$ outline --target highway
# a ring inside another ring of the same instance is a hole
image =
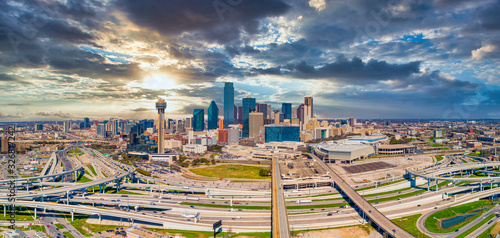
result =
[[[272,231],[273,237],[280,238],[287,238],[291,237],[290,234],[286,205],[283,193],[283,190],[281,182],[281,175],[279,165],[279,160],[273,157],[272,160],[272,184],[273,182],[272,190]]]
[[[414,236],[394,223],[377,209],[368,202],[363,199],[360,195],[341,178],[335,173],[333,169],[326,165],[323,161],[313,154],[306,154],[312,158],[327,171],[333,180],[336,186],[346,195],[353,201],[360,210],[364,208],[363,212],[377,225],[385,231],[385,233],[391,236],[404,238],[409,237],[414,237]]]

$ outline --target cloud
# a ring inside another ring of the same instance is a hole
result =
[[[160,0],[155,0],[143,2],[139,2],[132,0],[126,0],[124,1],[116,1],[117,7],[123,10],[132,21],[139,25],[144,26],[169,36],[176,35],[187,32],[198,32],[200,36],[210,40],[221,42],[227,42],[239,38],[240,34],[244,32],[252,34],[257,32],[258,24],[258,20],[262,18],[284,14],[290,8],[287,4],[278,0],[227,1],[219,0],[211,1],[177,0],[167,2]]]
[[[315,8],[318,12],[324,10],[326,7],[326,0],[309,0],[309,6]]]
[[[75,118],[76,116],[76,115],[69,113],[65,113],[60,111],[58,112],[37,112],[33,115],[41,117],[55,118],[66,119]]]
[[[419,72],[421,62],[417,61],[403,64],[392,64],[385,61],[380,61],[375,59],[371,59],[367,62],[363,62],[360,58],[355,57],[350,60],[346,59],[342,54],[336,58],[335,62],[325,64],[321,66],[317,67],[308,64],[304,61],[294,65],[281,66],[277,68],[273,68],[261,70],[256,70],[260,73],[265,74],[281,74],[293,77],[308,79],[320,78],[354,84],[376,83],[377,81],[393,79],[404,78]],[[281,72],[281,68],[286,71],[283,73]]]
[[[17,119],[26,118],[26,114],[24,113],[8,114],[4,112],[1,112],[0,110],[0,118],[5,119]]]
[[[487,43],[479,48],[472,51],[471,54],[471,58],[474,60],[479,60],[491,58],[499,58],[500,49],[500,45],[497,41],[496,43]]]

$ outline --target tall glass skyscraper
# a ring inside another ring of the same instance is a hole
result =
[[[292,118],[291,119],[292,113],[292,104],[290,103],[282,103],[282,107],[283,119],[287,119],[291,120]]]
[[[208,109],[208,130],[217,129],[218,125],[218,120],[219,110],[215,102],[216,101],[212,101]]]
[[[234,124],[234,113],[235,115],[234,108],[234,90],[233,83],[231,82],[226,82],[224,88],[224,128],[228,128],[229,123],[230,124]]]
[[[255,111],[256,99],[249,95],[242,99],[242,111],[243,109],[242,116],[243,123],[242,132],[242,137],[248,137],[249,135],[249,114],[251,111]]]
[[[84,118],[84,128],[90,128],[89,118],[85,117],[87,118]]]
[[[193,131],[203,131],[205,126],[204,121],[204,109],[194,109],[192,120],[192,125]]]

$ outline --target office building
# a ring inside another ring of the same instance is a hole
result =
[[[238,117],[237,115],[238,120],[238,124],[243,124],[243,114],[242,116],[243,112],[243,107],[241,106],[238,107],[238,114],[237,112]]]
[[[257,104],[256,107],[256,111],[259,112],[263,113],[263,118],[264,120],[267,119],[268,115],[268,104]]]
[[[239,109],[235,106],[234,107],[234,119],[233,120],[234,124],[237,124],[237,120],[238,112],[237,110]]]
[[[43,131],[43,124],[35,124],[35,131]]]
[[[260,127],[264,125],[263,118],[263,113],[261,112],[252,112],[250,113],[249,114],[249,138],[255,138],[259,137],[260,133]]]
[[[226,82],[224,88],[224,128],[227,128],[229,124],[234,124],[234,90],[233,83],[231,82]]]
[[[0,141],[0,152],[3,153],[7,153],[9,149],[9,147],[8,142],[9,142],[8,138],[1,138]]]
[[[437,130],[435,131],[434,132],[434,137],[437,138],[442,138],[443,137],[442,132],[443,131]]]
[[[64,126],[64,132],[68,132],[70,131],[71,123],[70,121],[64,121],[63,128]]]
[[[300,104],[298,108],[297,109],[297,114],[296,114],[300,124],[302,124],[303,120],[304,108],[304,104]]]
[[[356,119],[354,118],[350,118],[349,121],[349,126],[351,127],[355,127],[356,123]]]
[[[265,142],[271,142],[275,141],[279,142],[286,141],[300,141],[300,130],[299,126],[287,125],[274,124],[272,125],[266,125],[265,128]]]
[[[282,103],[282,108],[281,112],[283,113],[283,120],[287,119],[290,120],[292,119],[292,104],[290,103]]]
[[[243,98],[242,102],[243,106],[242,116],[243,122],[242,133],[242,137],[248,137],[249,131],[249,113],[255,111],[255,106],[256,102],[255,98],[249,95],[244,98]]]
[[[301,123],[301,129],[304,130],[306,129],[306,126],[308,123],[313,117],[313,112],[314,114],[313,107],[313,97],[305,97],[303,106],[302,115],[301,117],[303,121]]]
[[[204,109],[194,109],[192,120],[192,123],[193,131],[202,131],[205,129],[204,118]]]
[[[241,130],[236,128],[229,128],[228,131],[228,144],[235,143],[239,143],[239,139],[241,135]]]
[[[218,143],[228,143],[228,130],[218,130],[218,134],[217,139],[218,139]]]
[[[107,134],[106,135],[106,131],[105,124],[102,122],[101,122],[97,125],[96,129],[96,133],[98,137],[100,137],[105,138]]]
[[[219,110],[215,102],[216,101],[212,101],[208,109],[208,130],[217,129],[217,125],[219,118],[218,119]]]
[[[158,111],[159,117],[158,121],[159,120],[158,126],[159,124],[158,131],[158,154],[163,154],[164,152],[164,145],[165,141],[164,137],[165,131],[164,133],[165,127],[165,119],[164,117],[165,111],[167,104],[164,99],[159,98],[156,103],[156,107]]]
[[[85,117],[87,118],[84,118],[84,128],[90,128],[90,123],[89,118]]]
[[[224,120],[222,119],[220,119],[218,123],[218,129],[222,130],[223,128],[224,130]]]

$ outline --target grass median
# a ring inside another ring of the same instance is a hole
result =
[[[455,238],[463,238],[465,237],[483,225],[497,215],[495,214],[490,214],[490,215],[477,224],[472,227]]]
[[[447,233],[452,232],[464,226],[480,216],[483,213],[492,208],[494,204],[487,200],[481,200],[449,208],[439,211],[429,216],[424,222],[425,227],[431,232],[436,233]],[[477,215],[468,218],[464,221],[457,224],[446,229],[442,229],[440,224],[441,220],[452,218],[456,216],[463,215],[471,211],[487,207],[488,206],[490,208],[480,211],[478,211]]]
[[[417,225],[417,220],[423,215],[421,214],[417,214],[415,215],[410,216],[394,219],[392,220],[394,223],[413,235],[417,237],[430,238],[432,238],[431,237],[424,234],[417,228],[416,223]]]

